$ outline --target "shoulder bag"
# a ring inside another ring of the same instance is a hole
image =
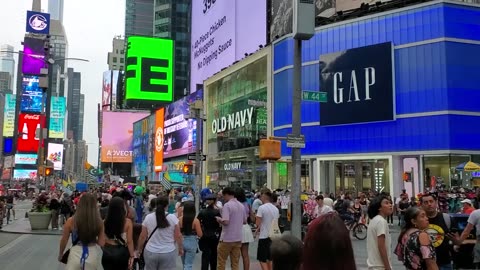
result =
[[[278,218],[275,218],[274,212],[273,211],[269,211],[273,213],[274,218],[271,223],[269,232],[268,237],[271,239],[281,237],[282,234],[279,227],[278,222]]]

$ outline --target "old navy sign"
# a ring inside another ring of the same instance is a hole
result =
[[[320,56],[320,85],[321,91],[327,92],[328,102],[320,104],[320,125],[325,126],[395,120],[394,95],[393,60],[393,48],[391,42],[352,49]]]
[[[235,112],[227,115],[228,116],[223,116],[212,121],[212,132],[214,134],[232,130],[252,124],[252,120],[254,109],[255,108],[251,107],[250,108]]]

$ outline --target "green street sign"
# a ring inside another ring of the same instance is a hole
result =
[[[327,92],[309,91],[302,91],[302,100],[306,101],[310,101],[317,102],[326,103],[327,101]]]

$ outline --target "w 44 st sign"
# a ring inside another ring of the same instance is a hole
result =
[[[310,101],[317,102],[326,103],[327,101],[327,92],[309,91],[302,91],[302,100],[306,101]]]

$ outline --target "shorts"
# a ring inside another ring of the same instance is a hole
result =
[[[250,225],[246,224],[244,224],[242,230],[243,228],[242,243],[242,244],[247,243],[255,242],[254,241],[253,234]]]
[[[473,252],[474,258],[473,263],[480,263],[480,241],[477,241],[474,247]],[[477,237],[479,237],[478,235]]]
[[[6,206],[7,209],[13,209],[13,204],[7,203]]]
[[[263,239],[259,239],[258,243],[257,256],[257,260],[260,262],[266,262],[271,261],[271,254],[270,249],[272,242],[270,238],[267,238]]]

